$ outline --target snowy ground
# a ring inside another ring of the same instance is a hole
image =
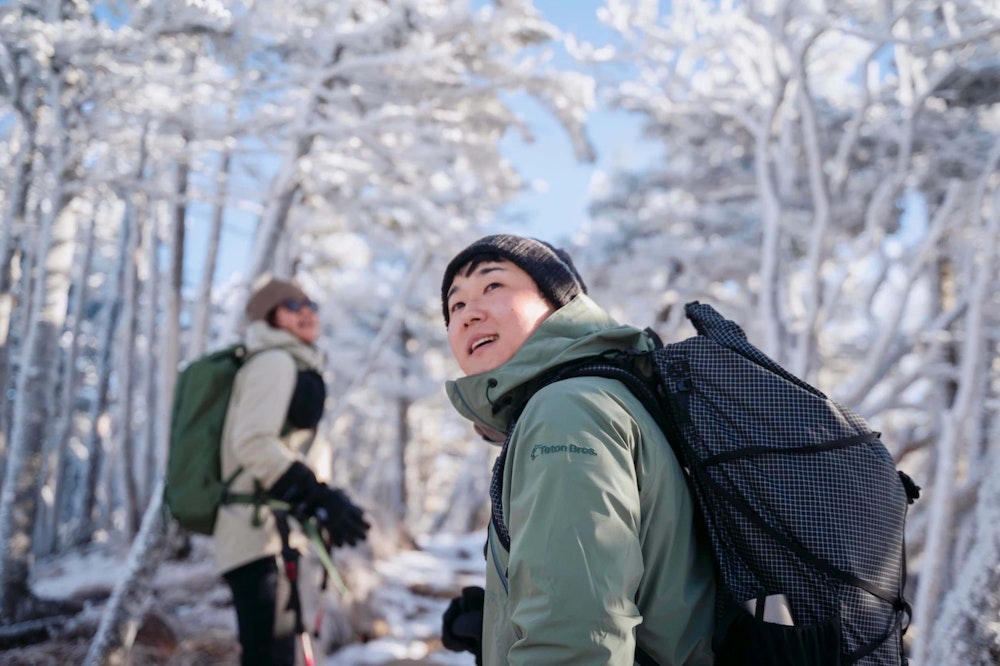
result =
[[[448,535],[421,541],[422,551],[405,551],[391,561],[375,564],[384,579],[393,583],[382,586],[374,596],[380,600],[379,608],[386,613],[391,636],[370,642],[347,647],[328,657],[324,666],[353,666],[385,664],[397,659],[410,659],[430,664],[451,665],[474,665],[474,658],[468,653],[454,653],[443,650],[428,652],[428,643],[440,637],[441,617],[448,601],[434,591],[458,590],[467,585],[483,585],[484,560],[482,555],[485,531],[457,537]],[[426,590],[431,595],[416,594],[413,590]]]
[[[353,644],[327,656],[318,666],[372,666],[399,662],[446,666],[470,665],[475,662],[470,654],[448,652],[440,647],[440,618],[450,595],[465,585],[482,585],[484,531],[461,536],[445,535],[420,540],[420,550],[402,552],[392,559],[373,564],[380,584],[372,593],[374,604],[386,620],[386,636],[363,644]],[[163,563],[156,576],[157,601],[165,619],[180,637],[196,641],[199,636],[214,637],[217,652],[232,652],[231,640],[235,640],[235,620],[228,589],[212,570],[209,541],[196,537],[192,557],[184,561]],[[50,598],[91,598],[110,590],[124,570],[125,553],[117,549],[95,547],[86,552],[38,563],[33,573],[32,588],[40,596]],[[101,602],[97,601],[89,612],[99,616]],[[0,663],[33,663],[29,660],[9,661],[0,656]]]

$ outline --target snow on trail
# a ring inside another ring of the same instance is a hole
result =
[[[376,666],[403,660],[429,665],[454,666],[475,664],[469,653],[455,653],[442,649],[439,642],[441,615],[453,595],[466,585],[483,585],[485,530],[463,535],[440,535],[418,539],[422,551],[401,551],[391,559],[373,563],[381,584],[372,594],[372,605],[386,620],[387,636],[365,643],[352,644],[326,657],[321,666]],[[210,539],[194,537],[192,556],[188,560],[163,562],[156,576],[157,603],[180,625],[235,635],[235,620],[228,589],[213,570]],[[34,568],[32,586],[37,595],[48,598],[99,597],[102,590],[109,591],[122,574],[128,547],[99,546],[50,560],[40,560]]]

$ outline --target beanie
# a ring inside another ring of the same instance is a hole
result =
[[[270,312],[283,302],[287,300],[303,301],[308,300],[308,296],[294,282],[271,278],[256,289],[248,301],[245,310],[249,321],[264,320]]]
[[[447,327],[450,320],[448,305],[448,292],[458,271],[478,256],[491,255],[510,261],[526,272],[534,281],[545,298],[558,309],[580,294],[588,292],[569,255],[565,251],[540,240],[512,235],[499,234],[484,237],[468,246],[452,259],[445,270],[441,292],[444,319]]]

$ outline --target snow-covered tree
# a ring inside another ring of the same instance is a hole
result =
[[[648,140],[662,144],[662,161],[643,172],[602,175],[594,181],[594,221],[585,240],[595,291],[613,295],[622,318],[659,327],[668,339],[686,335],[681,304],[706,299],[745,325],[752,340],[787,367],[871,419],[898,460],[928,490],[909,520],[915,582],[914,655],[917,663],[945,663],[926,656],[942,593],[969,554],[955,536],[971,530],[973,543],[996,538],[956,509],[958,498],[974,493],[989,473],[991,429],[996,417],[997,302],[981,281],[997,282],[996,200],[1000,180],[995,85],[999,68],[996,6],[987,2],[861,4],[849,2],[673,2],[664,17],[652,1],[609,0],[600,15],[621,35],[621,43],[603,48],[573,43],[579,56],[629,73],[603,90],[613,104],[642,115]]]
[[[39,483],[47,424],[51,414],[57,344],[66,312],[77,211],[70,210],[71,195],[68,176],[73,171],[70,108],[75,89],[72,70],[60,61],[51,41],[50,25],[45,19],[25,15],[23,24],[9,28],[23,37],[34,32],[36,40],[7,42],[23,44],[13,52],[5,48],[3,87],[12,97],[11,104],[25,133],[37,136],[32,144],[38,152],[30,156],[32,187],[17,179],[13,184],[15,189],[26,188],[23,201],[14,201],[8,222],[20,222],[22,265],[28,272],[22,275],[24,338],[20,342],[20,361],[15,382],[15,395],[3,486],[0,492],[0,622],[8,623],[32,617],[40,610],[27,584],[33,558],[34,525],[38,511]],[[14,178],[29,178],[27,171],[15,169]],[[54,2],[50,9],[58,11],[60,5]],[[5,347],[12,345],[9,331]]]

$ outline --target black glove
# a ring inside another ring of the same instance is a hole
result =
[[[482,666],[482,631],[484,598],[485,594],[482,587],[465,587],[462,591],[462,596],[454,598],[450,603],[443,615],[442,642],[447,649],[458,652],[467,651],[475,655],[477,666]]]
[[[301,462],[296,461],[290,467],[272,486],[269,491],[270,496],[290,504],[289,512],[301,523],[313,516],[327,533],[328,542],[335,546],[354,545],[358,542],[366,539],[366,533],[371,526],[364,519],[362,510],[351,502],[343,491],[331,488],[324,483],[318,481],[312,471]]]

